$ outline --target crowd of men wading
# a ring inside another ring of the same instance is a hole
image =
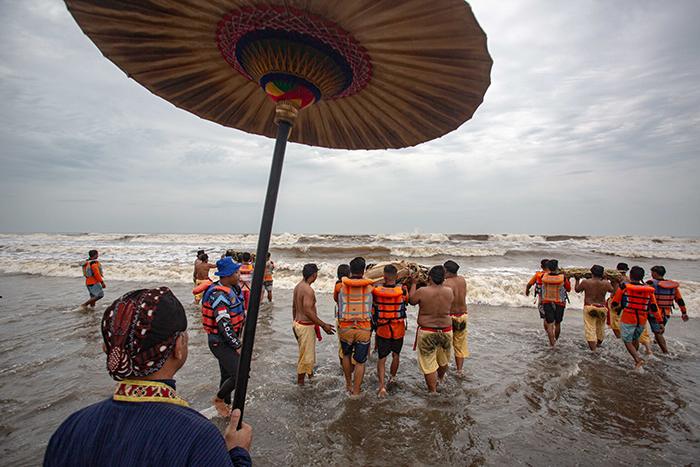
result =
[[[375,331],[375,349],[378,354],[377,372],[380,385],[378,397],[386,395],[386,384],[391,382],[397,373],[406,330],[406,304],[419,305],[417,333],[414,348],[418,350],[419,369],[424,374],[429,392],[436,392],[437,384],[443,381],[454,347],[457,370],[461,374],[464,360],[468,355],[467,344],[466,280],[457,273],[459,265],[452,260],[430,269],[426,286],[418,288],[419,276],[414,274],[408,278],[409,287],[397,283],[397,268],[390,264],[383,268],[383,280],[375,285],[372,279],[364,277],[366,262],[362,257],[356,257],[348,264],[338,266],[338,278],[334,291],[334,299],[337,303],[335,326],[320,319],[316,309],[316,298],[312,286],[318,275],[318,267],[312,263],[305,265],[302,272],[303,278],[295,288],[293,298],[293,330],[299,346],[299,358],[297,368],[298,384],[303,386],[306,376],[312,378],[315,361],[315,341],[321,339],[321,329],[328,335],[337,332],[339,345],[338,356],[345,376],[347,390],[355,396],[359,395],[365,372],[365,366],[370,349],[371,335]],[[386,378],[386,361],[390,353],[392,357],[388,382]]]
[[[604,341],[606,321],[617,339],[621,338],[626,348],[635,361],[634,370],[638,369],[645,363],[638,353],[640,343],[646,347],[646,354],[651,356],[652,352],[647,323],[663,353],[668,353],[664,332],[675,303],[679,305],[684,323],[688,320],[687,310],[677,282],[665,280],[666,268],[657,265],[651,268],[651,279],[644,283],[645,270],[636,265],[630,269],[626,263],[618,263],[615,275],[610,276],[601,265],[594,265],[590,270],[591,278],[582,280],[579,273],[573,275],[575,281],[574,292],[584,292],[583,318],[586,340],[592,352]],[[559,269],[558,261],[554,259],[542,259],[541,268],[528,282],[525,293],[529,295],[531,288],[535,285],[535,294],[538,298],[538,307],[551,347],[556,350],[556,342],[559,337],[568,293],[571,289],[570,279],[572,275]]]
[[[240,335],[248,302],[253,267],[250,253],[238,254],[229,250],[215,265],[208,264],[208,257],[200,250],[195,266],[193,294],[202,307],[202,320],[212,354],[218,359],[221,376],[219,390],[212,401],[219,415],[231,418],[223,438],[216,426],[192,408],[175,392],[175,375],[186,362],[188,353],[187,317],[183,306],[167,287],[136,290],[123,295],[105,310],[102,321],[103,350],[107,355],[107,371],[118,383],[113,397],[80,410],[65,420],[52,436],[45,453],[44,466],[99,465],[107,455],[115,465],[139,465],[144,458],[158,465],[184,465],[182,461],[196,459],[197,465],[222,465],[251,466],[249,449],[253,434],[251,426],[240,422],[241,410],[229,410],[241,345]],[[467,350],[466,280],[458,274],[459,265],[452,260],[429,270],[426,285],[418,287],[419,275],[408,275],[407,285],[397,284],[397,268],[391,264],[384,265],[382,282],[365,277],[366,261],[360,257],[340,266],[333,297],[337,303],[335,325],[319,319],[313,285],[319,273],[316,264],[306,264],[293,295],[293,331],[299,345],[298,384],[313,376],[316,339],[321,339],[321,332],[338,335],[338,354],[349,393],[359,396],[373,330],[376,334],[377,368],[380,384],[379,397],[386,395],[386,359],[392,354],[388,383],[396,376],[406,330],[406,304],[419,305],[416,340],[419,366],[431,393],[444,378],[454,347],[457,370],[461,373]],[[575,278],[574,292],[584,292],[583,316],[586,340],[592,352],[603,342],[606,320],[635,360],[635,370],[644,364],[637,351],[641,342],[651,354],[647,321],[662,352],[669,352],[663,334],[675,302],[680,308],[684,322],[689,318],[677,282],[666,280],[664,266],[651,267],[652,279],[643,284],[645,270],[620,263],[613,277],[597,264],[590,269],[590,278],[560,270],[557,260],[541,260],[541,270],[527,283],[526,296],[534,285],[539,310],[552,350],[556,348],[571,278]],[[90,297],[83,307],[93,306],[103,295],[104,282],[97,251],[92,249],[82,267]],[[263,284],[271,302],[274,264],[268,254]],[[213,282],[207,276],[213,267],[220,280]]]

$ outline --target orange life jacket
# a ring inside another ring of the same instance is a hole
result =
[[[541,277],[542,285],[541,298],[543,302],[554,303],[565,303],[566,299],[566,290],[564,285],[565,279],[565,274],[558,274],[544,273]]]
[[[241,284],[250,289],[250,286],[254,267],[251,263],[242,263],[239,271]]]
[[[623,308],[623,313],[625,312],[636,315],[637,324],[646,323],[646,315],[648,314],[651,297],[654,293],[654,287],[640,284],[624,283],[619,286],[623,291],[623,296],[622,300]],[[643,315],[643,319],[640,320],[640,315]]]
[[[658,307],[663,310],[666,314],[670,314],[673,307],[674,309],[674,301],[677,287],[680,285],[676,282],[667,280],[652,280],[647,283],[655,289],[654,293]]]
[[[91,285],[102,282],[102,270],[101,265],[98,260],[94,260],[88,259],[82,265],[82,270],[83,274],[86,279],[86,285]],[[97,271],[92,267],[96,265],[97,267]]]
[[[274,270],[274,263],[271,261],[267,261],[266,264],[264,277],[263,281],[272,281],[272,274]]]
[[[218,334],[218,330],[216,322],[216,314],[214,309],[223,303],[228,307],[231,323],[236,333],[239,334],[245,317],[244,301],[242,295],[237,294],[233,289],[223,286],[219,283],[212,283],[210,282],[201,284],[193,290],[193,293],[200,293],[202,286],[207,286],[201,301],[202,307],[202,320],[205,331],[209,334]],[[222,291],[226,294],[218,298],[215,303],[210,303],[211,294],[216,290]]]
[[[338,317],[339,321],[369,321],[372,307],[372,289],[373,279],[352,279],[348,277],[342,277],[342,285],[338,293]]]
[[[373,289],[374,300],[373,304],[376,317],[381,320],[393,320],[406,318],[406,305],[407,291],[405,287],[401,285],[389,286],[382,284]]]
[[[548,272],[545,271],[539,271],[535,273],[535,286],[534,295],[535,297],[543,295],[542,294],[542,276]]]

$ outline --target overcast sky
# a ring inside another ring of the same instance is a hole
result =
[[[700,236],[700,1],[635,0],[566,2],[559,0],[475,0],[469,3],[486,34],[493,62],[492,83],[474,117],[452,133],[413,148],[385,151],[340,151],[288,144],[274,227],[274,233],[498,233],[604,235]],[[258,232],[274,141],[202,120],[149,93],[106,59],[78,27],[61,0],[0,0],[0,232],[251,233]]]

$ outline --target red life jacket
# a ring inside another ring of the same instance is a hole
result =
[[[382,284],[373,289],[374,300],[373,304],[376,315],[378,319],[393,320],[406,318],[406,300],[407,292],[405,287],[401,285],[389,286]]]
[[[674,308],[674,301],[677,289],[679,285],[677,282],[665,280],[652,280],[647,283],[656,289],[654,292],[658,307],[663,310],[666,314],[670,314],[671,309]]]
[[[346,277],[342,277],[342,285],[338,294],[338,317],[339,321],[369,321],[372,307],[372,289],[373,279],[353,279]]]
[[[205,331],[209,334],[218,334],[218,330],[216,322],[216,314],[213,308],[219,305],[219,300],[215,303],[210,303],[210,299],[213,292],[217,290],[224,292],[229,303],[224,302],[228,307],[231,323],[236,333],[239,334],[245,317],[245,313],[243,297],[230,288],[222,286],[219,282],[209,284],[202,298],[202,320]],[[194,293],[197,289],[206,284],[206,283],[195,288]]]
[[[619,286],[623,291],[623,295],[622,302],[624,307],[623,312],[636,314],[637,324],[646,323],[646,315],[649,311],[649,306],[652,294],[654,294],[654,288],[646,285],[629,283],[624,283]],[[640,315],[644,315],[644,319],[640,320]]]

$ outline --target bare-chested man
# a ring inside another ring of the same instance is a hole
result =
[[[450,311],[454,296],[452,289],[444,286],[445,270],[444,266],[434,266],[429,273],[429,282],[428,286],[417,289],[418,276],[411,277],[411,288],[409,294],[409,304],[420,306],[417,320],[418,326],[416,340],[420,370],[424,375],[429,391],[436,392],[437,383],[443,381],[451,357],[452,339],[452,321],[450,315]]]
[[[456,262],[449,260],[444,263],[446,274],[444,285],[452,290],[454,295],[450,310],[450,315],[452,319],[453,335],[453,346],[457,370],[457,374],[461,376],[463,369],[464,358],[468,356],[467,336],[468,318],[466,299],[466,282],[463,276],[457,274],[459,266]]]
[[[604,339],[605,333],[605,322],[608,312],[606,304],[606,294],[613,292],[613,288],[609,280],[603,279],[604,271],[604,267],[599,265],[594,265],[590,270],[593,277],[589,279],[585,279],[579,283],[580,277],[576,276],[574,289],[576,293],[584,292],[584,300],[583,315],[585,334],[585,338],[591,350],[595,351],[597,346],[601,344]]]
[[[315,362],[315,339],[321,340],[320,328],[330,335],[334,334],[335,329],[331,324],[323,322],[317,315],[315,293],[311,285],[316,279],[318,275],[318,267],[312,263],[303,266],[303,280],[295,286],[293,297],[293,331],[299,347],[298,372],[297,385],[304,385],[305,377],[308,373],[309,378],[313,378],[313,366]]]
[[[615,294],[621,283],[631,282],[627,273],[630,267],[625,263],[617,263],[616,269],[620,272],[621,276],[620,279],[611,280],[611,284],[614,290],[611,293],[611,297]],[[613,331],[616,338],[621,339],[621,327],[620,314],[616,312],[609,306],[610,325],[609,326]]]
[[[194,272],[195,288],[201,284],[210,281],[209,274],[210,269],[216,269],[216,265],[208,262],[208,255],[204,253],[199,256],[199,262],[195,266]],[[202,298],[204,292],[195,295],[195,303],[199,303]]]

